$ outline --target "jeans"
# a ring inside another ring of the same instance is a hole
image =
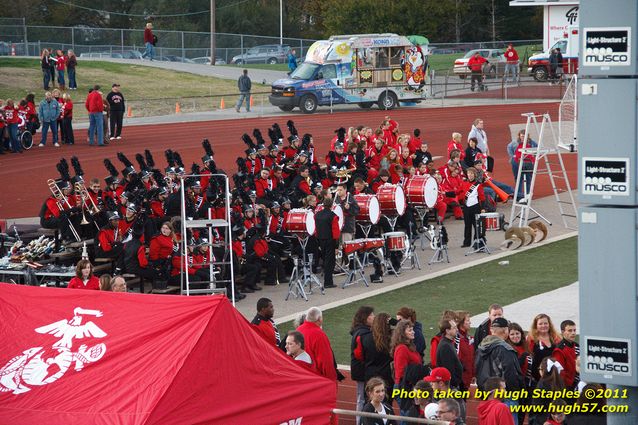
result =
[[[143,57],[149,57],[150,60],[153,60],[154,56],[154,47],[152,43],[148,42],[145,43],[146,50],[142,56]]]
[[[242,104],[245,100],[246,106],[246,111],[249,112],[250,110],[250,92],[241,92],[241,93],[236,106],[236,111],[237,109],[238,113],[241,108]]]
[[[510,412],[512,406],[518,406],[519,403],[518,400],[506,399],[504,399],[503,402],[505,404],[510,408]],[[518,424],[518,412],[512,412],[512,416],[513,418],[514,424]]]
[[[46,69],[42,69],[43,77],[43,89],[45,90],[49,90],[49,86],[51,79],[51,75],[48,68]]]
[[[360,381],[356,381],[357,387],[357,399],[356,410],[361,412],[365,404],[365,382]],[[358,416],[357,415],[356,420],[357,425],[361,423],[362,422],[362,418]]]
[[[54,121],[48,121],[50,122],[44,121],[42,123],[42,135],[41,144],[46,146],[47,134],[50,127],[52,133],[53,143],[58,143],[58,137],[57,120],[52,120]]]
[[[9,134],[11,146],[11,148],[14,152],[18,152],[22,150],[21,144],[18,138],[18,125],[17,123],[15,124],[9,124],[8,127]]]
[[[532,179],[534,164],[532,162],[526,161],[524,163],[523,161],[522,174],[520,177],[521,181],[516,191],[518,199],[522,197],[526,194],[530,194]],[[523,192],[523,185],[524,183],[525,192]]]
[[[64,70],[57,70],[57,81],[60,86],[64,86],[65,84]]]
[[[75,68],[68,68],[67,73],[68,71],[69,87],[69,88],[76,89],[77,87],[77,83],[75,77]]]
[[[507,80],[509,80],[510,73],[512,75],[513,79],[513,81],[518,81],[519,73],[519,68],[518,63],[514,64],[515,63],[507,63],[505,66],[504,76],[507,82]]]
[[[89,145],[93,145],[93,140],[97,132],[97,145],[103,145],[104,141],[104,127],[103,116],[102,112],[97,112],[95,113],[90,113],[89,116],[90,123],[89,128]]]

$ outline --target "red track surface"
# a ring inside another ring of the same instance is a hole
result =
[[[0,218],[11,218],[37,216],[43,201],[49,194],[46,179],[59,177],[55,165],[61,157],[66,157],[69,162],[72,154],[79,157],[87,178],[97,177],[104,178],[108,174],[101,161],[109,157],[119,170],[123,168],[116,157],[116,152],[123,151],[135,164],[134,155],[146,148],[150,149],[159,168],[165,167],[164,150],[169,148],[179,151],[188,168],[193,161],[199,162],[204,153],[200,143],[203,138],[209,138],[213,146],[218,167],[230,172],[235,172],[235,158],[244,154],[245,146],[239,138],[245,132],[252,134],[253,128],[259,128],[267,140],[267,130],[274,122],[278,122],[287,136],[285,121],[292,117],[300,134],[312,133],[320,158],[324,156],[335,129],[341,126],[367,125],[376,128],[388,113],[384,111],[368,110],[325,114],[272,117],[263,118],[136,126],[124,127],[125,140],[101,148],[87,146],[85,130],[75,131],[76,146],[51,147],[50,135],[48,145],[44,148],[35,147],[21,155],[15,154],[0,156],[0,179],[4,184],[0,197]],[[492,152],[497,164],[494,175],[496,179],[513,185],[505,148],[510,139],[508,124],[525,122],[519,114],[526,112],[542,113],[548,111],[557,119],[557,103],[481,106],[451,108],[401,109],[389,112],[392,118],[398,121],[402,132],[410,132],[415,128],[420,128],[432,154],[445,156],[447,143],[454,131],[467,135],[473,119],[480,117],[484,119]],[[551,190],[547,178],[538,178],[536,192],[540,196],[549,194]],[[566,163],[571,179],[575,176],[576,158],[569,154]],[[35,138],[36,144],[40,139],[39,133]]]

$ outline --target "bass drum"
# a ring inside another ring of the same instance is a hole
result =
[[[360,194],[354,195],[354,199],[355,199],[360,209],[360,213],[356,216],[356,220],[362,222],[367,222],[373,224],[373,225],[379,222],[381,213],[380,208],[379,201],[376,195],[368,194]]]
[[[333,204],[332,209],[331,207],[332,212],[336,214],[338,218],[340,231],[341,229],[342,231],[344,224],[344,215],[343,210],[341,206],[336,204]],[[321,204],[315,208],[315,213],[317,213],[324,209],[324,206]]]
[[[298,233],[311,235],[315,233],[315,223],[314,214],[311,210],[301,209],[292,209],[288,214],[287,219],[284,224],[284,228],[291,233]]]
[[[385,184],[377,189],[377,197],[379,201],[381,214],[390,217],[401,216],[405,213],[406,207],[406,201],[405,194],[402,187],[398,185]]]
[[[432,208],[436,204],[438,193],[438,185],[435,179],[428,175],[419,175],[411,178],[408,182],[405,188],[406,194],[408,201],[412,206]]]

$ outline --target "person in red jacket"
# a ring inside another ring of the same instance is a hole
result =
[[[465,159],[465,151],[461,143],[462,135],[455,131],[452,135],[452,139],[448,142],[447,149],[448,161],[451,157],[452,150],[459,150],[460,154],[460,162],[463,163]]]
[[[149,21],[146,25],[144,32],[144,42],[146,50],[142,56],[142,58],[148,57],[152,61],[154,57],[154,52],[155,38],[152,30],[154,26]]]
[[[393,332],[391,341],[394,363],[394,376],[395,388],[400,384],[405,374],[407,366],[414,364],[417,365],[422,364],[422,357],[416,350],[414,339],[415,336],[413,324],[410,320],[400,320]],[[408,412],[401,409],[400,414],[405,417]]]
[[[322,311],[316,307],[311,307],[306,313],[304,322],[296,329],[303,334],[305,342],[305,350],[310,356],[319,374],[337,383],[337,376],[336,365],[332,348],[328,337],[322,329],[323,320]]]
[[[463,217],[463,212],[461,206],[462,202],[459,196],[461,192],[461,188],[463,181],[461,175],[461,167],[457,165],[454,161],[450,160],[449,159],[448,164],[439,169],[442,180],[440,186],[441,191],[445,196],[443,200],[448,207],[452,207],[452,209],[454,216],[457,220],[461,220]]]
[[[56,54],[57,54],[55,67],[57,72],[57,79],[59,86],[59,90],[65,91],[65,75],[64,75],[66,67],[67,57],[62,50],[57,50]]]
[[[471,91],[474,91],[476,83],[478,86],[479,90],[486,90],[485,86],[483,82],[484,75],[483,74],[484,65],[488,62],[484,57],[483,58],[478,50],[468,61],[467,66],[471,72]]]
[[[73,145],[74,143],[74,137],[72,124],[73,114],[73,104],[70,94],[64,93],[62,97],[64,102],[62,108],[62,119],[63,137],[62,139],[64,144]]]
[[[579,379],[576,369],[576,359],[580,352],[579,344],[575,340],[577,334],[576,324],[571,320],[564,320],[560,326],[563,339],[558,344],[554,350],[552,356],[564,367],[560,374],[563,379],[567,389],[574,389],[578,383]]]
[[[12,152],[15,153],[22,153],[23,150],[20,142],[18,138],[18,124],[20,121],[18,114],[18,109],[14,103],[13,99],[7,99],[5,107],[3,108],[4,120],[8,128]]]
[[[257,309],[257,313],[251,322],[253,329],[265,339],[269,343],[276,347],[279,347],[281,343],[281,339],[280,334],[274,321],[273,320],[275,310],[271,300],[267,298],[260,298],[257,303],[256,307]]]
[[[82,259],[78,262],[76,266],[76,276],[71,279],[67,287],[71,289],[80,289],[99,290],[100,286],[99,278],[93,275],[93,267],[90,261]]]
[[[103,117],[104,105],[99,85],[95,85],[88,95],[85,102],[85,106],[89,114],[89,145],[93,145],[94,138],[97,134],[97,142],[98,146],[104,146],[104,121]]]
[[[117,211],[107,213],[108,220],[108,224],[98,232],[98,245],[96,249],[96,257],[107,258],[118,258],[123,250],[122,240],[124,235],[119,230],[120,215]]]
[[[485,381],[484,390],[490,393],[486,400],[480,402],[477,410],[479,417],[479,425],[514,425],[514,420],[509,407],[499,399],[500,392],[506,390],[505,385],[505,381],[499,377],[490,377]]]
[[[470,313],[467,311],[456,311],[456,321],[458,328],[458,335],[459,339],[458,354],[459,359],[463,367],[462,380],[464,388],[469,389],[474,375],[474,352],[473,339],[470,335],[471,324]]]
[[[509,43],[507,48],[504,54],[506,61],[504,76],[506,78],[506,82],[511,81],[518,82],[519,74],[519,56],[512,43]],[[510,73],[511,75],[512,78],[510,78]]]

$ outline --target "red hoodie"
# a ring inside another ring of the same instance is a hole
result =
[[[104,105],[103,103],[102,96],[99,91],[95,90],[88,94],[86,99],[85,106],[89,113],[102,113],[104,109]]]
[[[515,425],[510,409],[504,403],[497,399],[490,399],[492,400],[481,401],[477,409],[479,420],[479,425]]]

